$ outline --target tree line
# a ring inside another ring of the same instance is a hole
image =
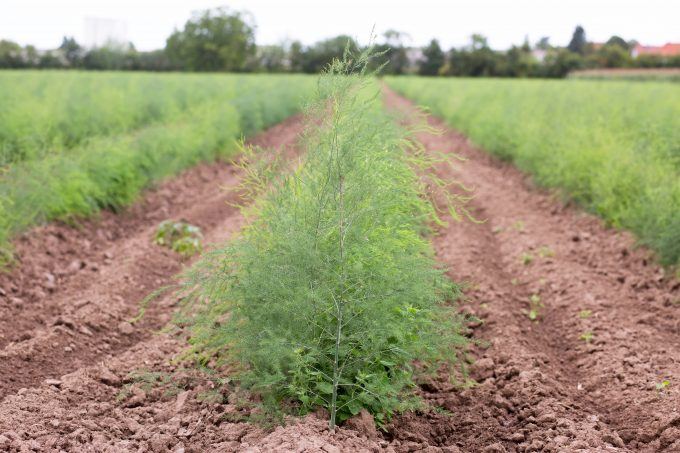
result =
[[[196,13],[189,19],[181,30],[175,30],[167,39],[165,48],[152,51],[137,51],[132,43],[112,43],[89,49],[82,46],[72,37],[64,37],[60,46],[54,50],[41,51],[30,45],[24,46],[5,40],[0,40],[0,68],[82,69],[97,70],[275,72],[317,73],[335,58],[341,58],[346,48],[356,52],[361,47],[351,36],[341,35],[306,46],[297,40],[274,45],[257,45],[255,41],[255,21],[249,13],[217,8]],[[528,40],[505,51],[492,50],[485,37],[477,34],[472,36],[468,45],[445,51],[435,39],[422,49],[406,45],[407,35],[393,30],[385,32],[376,42],[376,50],[384,52],[384,74],[416,74],[432,76],[551,77],[563,77],[571,71],[582,69],[645,67],[680,67],[680,56],[668,57],[649,55],[631,56],[631,49],[637,43],[614,36],[602,45],[587,42],[584,28],[577,26],[567,47],[553,46],[546,37],[531,45]]]

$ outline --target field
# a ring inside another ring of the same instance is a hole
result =
[[[302,99],[311,93],[315,78],[302,76],[266,76],[92,73],[13,71],[0,73],[0,97],[3,107],[0,117],[0,214],[0,248],[6,248],[9,238],[31,226],[53,219],[65,220],[94,213],[103,208],[118,209],[132,202],[143,188],[198,162],[233,156],[238,140],[282,120],[300,108]]]
[[[644,81],[657,81],[680,82],[680,68],[651,68],[647,69],[641,68],[634,68],[626,69],[622,68],[620,69],[598,69],[573,71],[568,76],[569,78],[582,79],[604,79],[621,80]]]
[[[3,152],[0,180],[0,240],[13,257],[0,274],[0,451],[340,452],[680,451],[680,284],[674,275],[680,252],[679,91],[673,84],[646,82],[433,79],[410,77],[379,80],[364,74],[365,54],[335,64],[320,77],[58,72],[0,72],[0,97],[8,107],[0,112],[0,140]]]
[[[532,174],[540,185],[562,189],[563,193],[617,227],[624,227],[636,233],[642,242],[655,249],[665,264],[680,264],[680,87],[673,84],[593,81],[462,80],[437,80],[394,78],[387,81],[396,90],[424,106],[470,137],[474,143]]]

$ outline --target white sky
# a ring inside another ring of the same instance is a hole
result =
[[[446,48],[466,44],[471,33],[481,33],[488,37],[492,47],[502,49],[523,41],[527,35],[532,43],[543,36],[550,36],[553,44],[566,45],[575,26],[579,23],[585,28],[588,40],[601,42],[615,34],[647,44],[662,44],[669,41],[680,42],[680,0],[420,0],[416,1],[386,0],[199,0],[191,1],[169,0],[0,0],[0,39],[8,39],[42,48],[54,48],[60,44],[63,35],[73,35],[78,42],[87,44],[93,34],[86,31],[86,17],[114,19],[124,31],[124,37],[141,50],[149,50],[163,47],[166,39],[175,27],[181,27],[194,11],[224,5],[237,9],[247,9],[254,15],[257,25],[257,43],[262,44],[276,43],[286,38],[298,39],[307,44],[344,32],[366,42],[373,25],[378,33],[390,28],[409,33],[414,45],[422,45],[434,37]]]

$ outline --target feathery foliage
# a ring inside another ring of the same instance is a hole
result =
[[[131,203],[144,188],[199,162],[216,158],[229,158],[238,151],[238,141],[244,135],[250,135],[298,111],[305,98],[313,93],[313,78],[306,76],[260,76],[161,74],[104,74],[20,72],[0,75],[0,97],[8,107],[0,113],[0,250],[7,250],[9,241],[14,234],[45,221],[91,215],[104,208],[118,209]],[[8,254],[0,251],[0,264]]]
[[[663,264],[680,265],[680,87],[672,84],[648,82],[571,80],[565,81],[485,80],[460,79],[437,80],[414,78],[387,78],[388,84],[400,92],[431,109],[488,151],[511,160],[524,170],[533,173],[540,184],[563,189],[567,195],[618,227],[628,228],[638,235],[641,242],[655,248]]]
[[[424,196],[425,186],[414,169],[422,160],[408,150],[410,141],[381,108],[378,88],[365,69],[371,53],[334,61],[318,82],[318,103],[310,109],[305,161],[290,174],[278,176],[256,204],[254,221],[230,244],[207,255],[187,274],[185,282],[186,300],[180,322],[190,325],[193,350],[207,361],[216,356],[219,362],[235,365],[242,385],[261,395],[267,403],[287,403],[302,414],[320,406],[330,410],[330,428],[366,407],[380,424],[396,412],[415,407],[419,403],[411,391],[418,373],[456,364],[461,347],[467,340],[461,335],[462,319],[445,302],[455,300],[459,290],[437,267],[426,234],[437,213]]]

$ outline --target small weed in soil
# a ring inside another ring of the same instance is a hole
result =
[[[583,342],[589,343],[593,340],[594,336],[593,332],[590,331],[586,331],[580,335],[579,339],[585,341]]]
[[[659,395],[663,394],[670,385],[670,381],[668,380],[663,380],[662,382],[655,384],[655,387]]]
[[[553,257],[555,256],[555,252],[550,247],[546,246],[543,246],[539,248],[538,252],[538,256],[542,258],[548,258]]]
[[[159,225],[154,240],[156,244],[167,247],[178,253],[184,257],[189,257],[201,252],[202,248],[202,234],[198,227],[183,221],[166,220]]]
[[[528,317],[531,321],[535,321],[537,322],[540,315],[540,309],[544,307],[544,305],[541,301],[540,295],[536,294],[532,294],[529,299],[530,307],[529,312],[525,311]]]
[[[592,316],[592,311],[590,310],[584,309],[586,310],[581,310],[579,313],[579,318],[584,319],[586,319]]]
[[[528,265],[532,263],[534,258],[533,255],[527,252],[526,252],[522,254],[520,258],[521,263],[525,265]]]

